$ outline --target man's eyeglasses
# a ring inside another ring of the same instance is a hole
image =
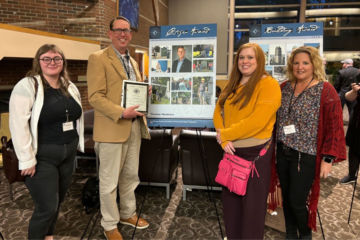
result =
[[[131,30],[129,29],[122,29],[118,28],[120,29],[111,29],[112,32],[114,32],[114,34],[119,35],[123,32],[125,35],[129,35],[131,32]]]
[[[41,60],[46,64],[51,64],[52,61],[56,62],[55,63],[55,64],[59,64],[64,60],[60,57],[56,57],[52,58],[48,57],[44,57],[43,59],[39,59]]]

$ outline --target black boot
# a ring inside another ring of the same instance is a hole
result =
[[[311,240],[312,238],[312,233],[309,234],[311,235],[302,235],[301,233],[299,239],[304,239]]]
[[[293,232],[289,233],[288,231],[286,234],[286,236],[285,240],[290,240],[299,239],[298,235],[296,234],[298,233]]]

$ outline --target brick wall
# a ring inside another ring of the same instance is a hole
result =
[[[110,21],[116,17],[116,0],[2,0],[0,3],[0,23],[8,24],[59,34],[93,40],[100,41],[103,48],[109,46],[108,33],[108,26]],[[132,44],[147,48],[149,43],[149,27],[155,25],[140,16],[139,19],[139,30],[134,30]],[[152,4],[152,0],[140,0],[140,5],[139,14],[155,23]],[[159,25],[168,25],[168,9],[159,2]],[[168,5],[168,0],[160,0],[166,5]]]
[[[101,4],[97,3],[103,1],[91,0],[78,0],[74,1],[64,0],[3,0],[0,4],[0,22],[34,29],[59,34],[92,39],[98,37],[101,27],[101,22],[96,21],[99,13]]]
[[[99,41],[103,49],[111,43],[108,36],[109,22],[116,17],[116,0],[0,0],[0,23],[10,24],[22,27],[64,35]],[[140,0],[139,19],[139,30],[133,29],[133,37],[129,48],[131,56],[135,58],[135,48],[138,47],[147,49],[149,45],[149,27],[154,25],[155,21],[152,3],[152,0]],[[31,69],[31,59],[15,59],[5,58],[0,61],[0,86],[9,85],[14,85],[25,76],[26,72]],[[72,73],[71,80],[77,82],[77,75],[86,75],[86,61],[81,61],[69,60],[69,71]],[[159,25],[168,25],[168,10],[163,4],[159,2]],[[81,92],[84,110],[91,108],[87,100],[87,86],[78,87]],[[168,0],[160,0],[167,6],[168,6]]]
[[[32,65],[32,59],[17,59],[5,58],[0,61],[0,86],[14,85],[20,80],[25,77],[26,73],[31,69]],[[68,69],[70,73],[70,80],[76,84],[83,82],[78,82],[77,79],[79,75],[86,75],[87,61],[72,60],[68,60]],[[92,108],[89,104],[87,96],[87,86],[77,86],[81,94],[84,111]]]

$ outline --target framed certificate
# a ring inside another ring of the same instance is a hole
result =
[[[136,111],[147,114],[148,110],[148,102],[149,100],[148,95],[149,87],[148,83],[139,82],[135,81],[124,80],[123,83],[123,107],[126,108],[136,105],[140,105],[136,110]]]

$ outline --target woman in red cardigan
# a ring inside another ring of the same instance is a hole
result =
[[[317,49],[307,46],[301,46],[292,52],[287,64],[287,74],[289,81],[284,82],[281,86],[282,92],[282,104],[277,114],[277,128],[276,132],[277,146],[277,170],[282,191],[286,230],[286,239],[312,239],[312,230],[316,230],[316,213],[320,188],[320,177],[326,178],[331,171],[333,161],[346,160],[346,151],[344,135],[341,104],[337,93],[331,84],[325,82],[325,73],[322,63],[322,59]]]

